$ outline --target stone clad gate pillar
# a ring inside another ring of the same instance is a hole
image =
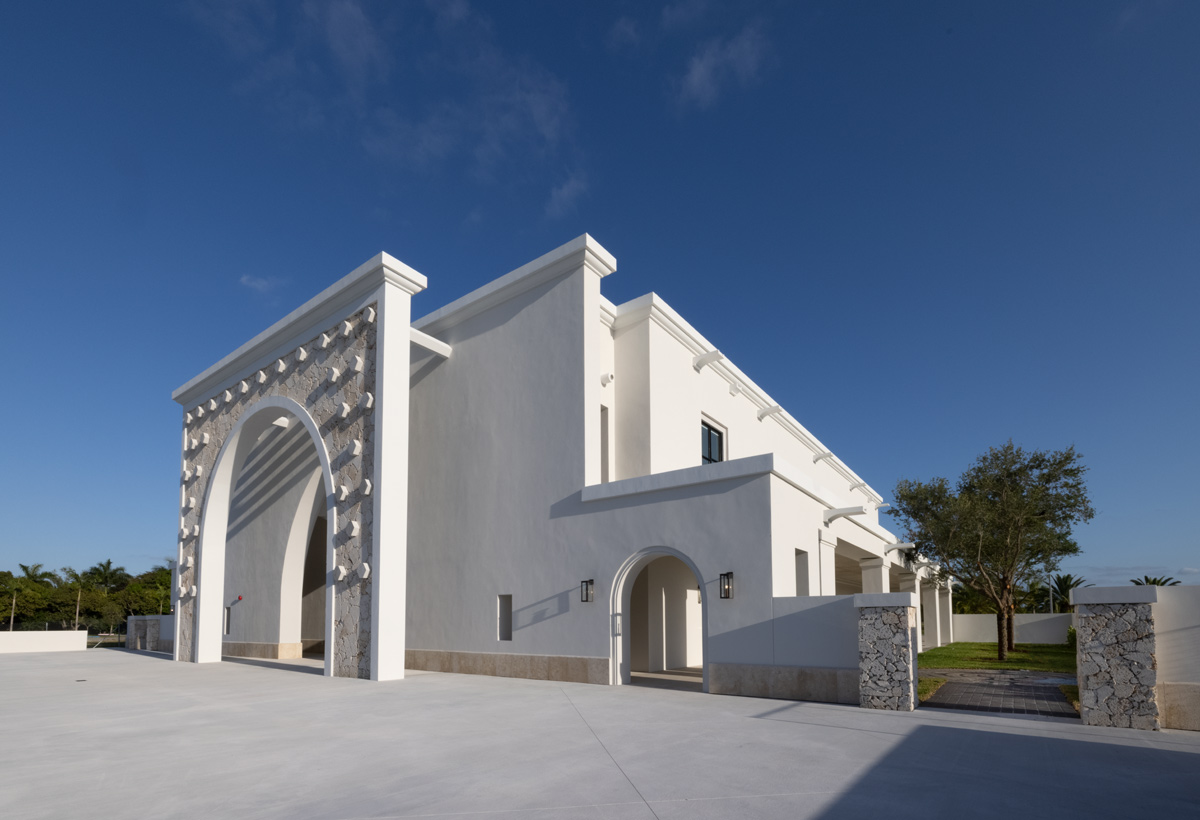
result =
[[[1154,730],[1160,729],[1160,715],[1156,696],[1157,670],[1155,626],[1152,606],[1158,599],[1158,586],[1148,586],[1076,589],[1071,591],[1071,603],[1076,605],[1077,659],[1081,717],[1084,724]]]
[[[855,594],[853,604],[859,611],[859,656],[860,660],[859,695],[860,707],[911,712],[916,707],[917,655],[917,596],[913,593]]]

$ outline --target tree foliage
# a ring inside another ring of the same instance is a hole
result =
[[[1135,585],[1145,585],[1168,586],[1180,585],[1180,582],[1172,577],[1158,576],[1144,576],[1140,579],[1131,579],[1131,583]]]
[[[1050,588],[1053,593],[1052,606],[1052,611],[1057,611],[1060,607],[1069,612],[1075,609],[1070,603],[1070,594],[1072,589],[1094,586],[1081,577],[1077,577],[1072,574],[1066,574],[1057,574],[1052,577]]]
[[[1073,446],[1059,451],[1026,451],[1010,442],[981,454],[953,485],[943,477],[924,482],[903,479],[896,484],[892,514],[919,556],[937,563],[943,576],[951,576],[982,595],[992,604],[997,615],[998,658],[1005,660],[1011,641],[1011,620],[1022,588],[1028,588],[1037,578],[1056,569],[1062,558],[1080,552],[1071,536],[1073,528],[1095,516],[1084,481],[1086,470]]]
[[[69,629],[116,630],[128,615],[164,614],[171,611],[171,569],[161,564],[137,576],[132,576],[123,568],[105,559],[84,572],[65,566],[58,573],[45,569],[43,564],[18,564],[19,574],[0,570],[0,595],[3,599],[5,627],[12,629]]]

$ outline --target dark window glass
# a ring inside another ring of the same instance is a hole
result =
[[[702,421],[701,429],[702,437],[702,464],[708,464],[724,461],[723,432]]]

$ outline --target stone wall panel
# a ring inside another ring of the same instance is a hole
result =
[[[1082,604],[1077,606],[1077,671],[1080,695],[1081,719],[1087,725],[1108,726],[1156,730],[1160,728],[1159,711],[1156,697],[1157,669],[1153,613],[1150,603],[1131,604]]]
[[[179,585],[186,591],[198,583],[199,556],[197,551],[206,495],[218,454],[237,422],[264,397],[288,397],[304,407],[315,421],[328,454],[333,475],[335,514],[330,523],[336,564],[348,569],[345,580],[330,579],[335,585],[333,652],[334,675],[370,678],[371,609],[372,577],[365,577],[364,564],[373,566],[373,521],[366,481],[377,486],[374,462],[375,412],[362,401],[365,394],[376,395],[376,323],[366,321],[367,309],[375,316],[374,304],[322,331],[300,347],[241,380],[226,386],[185,413],[181,497]],[[196,597],[188,594],[178,600],[180,659],[194,659],[196,635]],[[345,499],[339,498],[342,485],[349,491]],[[337,380],[330,378],[331,368],[337,368]],[[362,442],[355,454],[354,441]]]
[[[916,611],[914,607],[902,606],[869,606],[859,608],[859,706],[866,708],[912,711],[916,704],[917,653],[916,648]]]

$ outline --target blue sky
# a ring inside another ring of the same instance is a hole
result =
[[[603,291],[617,303],[655,290],[886,497],[898,478],[956,477],[984,449],[1010,439],[1027,448],[1079,448],[1099,515],[1076,535],[1085,552],[1063,568],[1101,584],[1157,573],[1200,584],[1200,540],[1196,535],[1200,327],[1200,4],[1187,2],[959,3],[614,2],[610,3],[6,3],[0,13],[0,319],[5,329],[0,569],[27,562],[86,567],[107,557],[137,572],[175,552],[181,412],[170,391],[381,249],[407,262],[431,280],[413,306],[419,316],[586,231],[620,260]]]

